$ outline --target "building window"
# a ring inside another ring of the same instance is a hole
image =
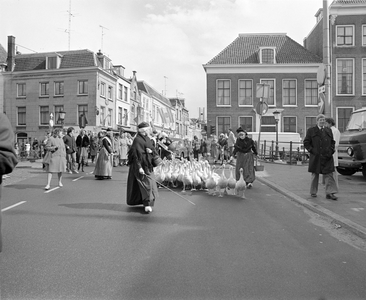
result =
[[[218,122],[218,126],[217,131],[218,129],[218,134],[224,133],[228,132],[228,130],[231,126],[230,117],[219,117],[217,118]]]
[[[126,101],[128,101],[127,94],[128,94],[128,90],[127,87],[124,87],[124,95],[123,99]]]
[[[87,95],[88,93],[88,81],[86,80],[79,80],[78,83],[78,94],[81,95]]]
[[[270,79],[263,80],[261,79],[260,81],[261,83],[269,85],[269,95],[267,100],[265,100],[269,106],[276,106],[275,97],[275,81],[274,79],[268,80]]]
[[[230,80],[217,80],[217,104],[218,106],[225,105],[229,105],[231,104],[230,97]]]
[[[108,99],[112,100],[113,98],[113,90],[112,86],[108,86]]]
[[[79,121],[79,117],[82,115],[84,115],[87,119],[88,115],[88,105],[78,105],[78,119]]]
[[[123,117],[122,112],[122,108],[120,107],[118,107],[118,124],[121,125],[122,125],[122,115]]]
[[[107,96],[106,95],[106,88],[105,83],[102,82],[101,85],[101,91],[100,95],[103,97]]]
[[[18,83],[17,86],[17,97],[26,97],[26,84],[24,83]]]
[[[54,123],[57,124],[62,124],[62,120],[60,120],[60,112],[63,112],[64,110],[64,106],[62,105],[55,105],[54,108]]]
[[[252,80],[239,80],[239,106],[252,106],[253,104],[252,95],[253,97]]]
[[[40,125],[49,125],[50,118],[50,114],[49,107],[47,106],[40,106]]]
[[[261,117],[262,121],[261,131],[264,132],[275,132],[276,130],[276,122],[274,116],[263,116]]]
[[[275,49],[273,48],[261,48],[260,51],[260,63],[263,64],[274,64],[275,62]]]
[[[292,132],[296,133],[297,131],[296,117],[283,117],[283,123],[284,121],[283,127],[283,131],[286,132]]]
[[[253,118],[251,117],[239,117],[239,126],[248,132],[253,132]]]
[[[291,80],[285,79],[287,80],[283,80],[283,90],[282,88],[283,103],[284,107],[286,105],[291,106],[295,106],[297,105],[296,100],[296,80]]]
[[[349,108],[343,108],[339,107],[337,108],[338,114],[337,113],[338,118],[337,127],[341,133],[345,131],[352,113],[353,112],[353,108],[347,107]]]
[[[55,82],[54,85],[54,92],[55,96],[63,96],[64,94],[64,82]]]
[[[49,82],[44,82],[40,83],[40,96],[43,97],[49,96]]]
[[[337,94],[340,95],[351,95],[353,94],[354,68],[354,60],[352,59],[337,59]]]
[[[106,111],[105,112],[105,107],[103,106],[101,106],[100,113],[100,124],[104,126],[105,124],[105,117],[106,119],[105,115]]]
[[[366,95],[366,59],[363,59],[362,62],[362,68],[363,78],[362,80],[363,84],[362,91],[362,95]]]
[[[336,26],[337,42],[337,46],[354,46],[354,26],[350,25],[346,26],[342,25],[343,26]]]
[[[127,109],[123,109],[124,113],[123,114],[123,125],[126,126],[128,125],[128,111]]]
[[[110,128],[112,125],[112,121],[113,111],[112,109],[108,109],[107,124]]]
[[[366,46],[366,25],[362,25],[362,46]]]
[[[119,84],[118,91],[118,99],[121,99],[122,101],[123,93],[123,88],[122,84]]]
[[[318,102],[318,85],[316,80],[305,80],[305,106],[317,106]]]
[[[306,131],[310,128],[315,126],[317,125],[316,121],[316,117],[305,117],[305,123]]]
[[[26,107],[18,107],[17,110],[17,124],[18,126],[22,126],[26,125]]]

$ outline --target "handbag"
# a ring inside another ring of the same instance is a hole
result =
[[[157,153],[153,155],[152,159],[152,163],[153,167],[156,167],[160,165],[160,163],[161,165],[163,161],[160,156]]]
[[[49,151],[47,151],[43,159],[43,164],[49,164],[51,160],[52,156],[52,153]]]

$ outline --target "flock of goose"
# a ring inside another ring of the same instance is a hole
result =
[[[218,194],[220,198],[225,194],[232,195],[236,195],[245,199],[246,182],[244,181],[243,174],[243,169],[240,169],[240,178],[237,182],[233,175],[233,167],[230,165],[230,176],[227,178],[225,174],[225,164],[217,168],[213,165],[212,167],[207,160],[195,160],[189,161],[186,159],[178,159],[168,160],[164,159],[160,165],[154,169],[155,179],[158,185],[169,188],[169,186],[175,188],[183,186],[182,194],[184,194],[188,190],[192,191],[203,190],[207,190],[209,195],[214,195]],[[221,175],[217,174],[217,170],[219,173],[221,168],[222,170]]]

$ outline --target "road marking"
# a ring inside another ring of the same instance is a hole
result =
[[[71,181],[76,181],[84,177],[85,176],[81,176],[77,178]]]
[[[363,211],[365,209],[363,208],[351,208],[351,210],[353,210],[357,212]]]
[[[46,191],[43,193],[48,193],[55,190],[60,188],[61,187],[56,187],[54,188]]]
[[[26,202],[27,201],[22,201],[20,202],[15,204],[11,206],[5,208],[0,211],[3,212],[10,209],[20,205]]]

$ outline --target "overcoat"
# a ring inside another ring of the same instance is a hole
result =
[[[54,173],[65,172],[66,170],[66,151],[64,142],[62,138],[56,137],[56,138],[52,136],[48,139],[47,143],[46,147],[45,147],[47,151],[51,151],[51,159],[49,165],[46,165],[45,171],[47,172]],[[57,151],[53,152],[56,147],[58,148]]]
[[[136,136],[128,153],[128,160],[129,170],[127,182],[127,197],[126,201],[128,205],[146,205],[153,206],[155,200],[158,196],[158,192],[153,170],[152,159],[153,155],[158,155],[148,135],[144,136],[139,132]],[[147,175],[143,175],[138,172],[141,167]],[[146,153],[146,148],[150,148],[153,152],[152,154]]]
[[[310,154],[308,169],[309,172],[317,174],[326,174],[334,172],[334,165],[333,154],[335,151],[335,143],[332,132],[330,128],[326,127],[321,130],[317,125],[308,129],[306,136],[304,140],[304,146]]]

